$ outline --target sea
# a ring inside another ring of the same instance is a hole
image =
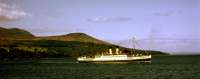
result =
[[[200,79],[200,55],[168,55],[164,56],[153,56],[151,62],[145,63],[113,63],[81,63],[77,62],[76,58],[22,58],[8,59],[0,60],[0,79]]]

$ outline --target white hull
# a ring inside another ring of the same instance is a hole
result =
[[[80,62],[125,62],[138,61],[142,61],[151,60],[151,55],[138,56],[134,56],[120,55],[103,55],[99,56],[95,56],[94,58],[88,57],[90,58],[84,57],[80,57],[76,59]]]

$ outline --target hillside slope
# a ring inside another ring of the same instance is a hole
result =
[[[103,52],[108,52],[108,48],[109,50],[110,48],[114,50],[117,46],[123,53],[130,54],[131,54],[132,49],[127,48],[119,46],[106,42],[100,40],[86,34],[82,33],[71,33],[66,35],[54,36],[40,37],[36,37],[28,32],[24,30],[18,29],[17,28],[9,29],[1,28],[0,31],[2,39],[7,39],[5,40],[0,40],[0,59],[7,58],[16,58],[20,57],[24,58],[39,57],[39,58],[46,57],[75,57],[87,55],[93,55],[100,54]],[[158,51],[151,51],[150,53],[153,55],[165,55],[165,53]],[[133,49],[138,53],[144,53],[145,50],[143,50]],[[12,40],[8,40],[8,38],[10,39]]]
[[[10,29],[0,27],[0,36],[1,38],[0,39],[31,39],[35,37],[34,35],[27,31],[22,29],[16,28],[8,28]]]
[[[37,40],[51,40],[66,41],[73,41],[86,42],[90,43],[103,44],[110,44],[110,43],[97,39],[91,36],[84,33],[68,33],[70,34],[55,36],[41,37],[37,38]]]

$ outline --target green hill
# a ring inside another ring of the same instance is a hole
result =
[[[109,50],[110,48],[114,50],[117,46],[123,53],[130,54],[131,54],[132,49],[127,48],[115,45],[112,44],[101,40],[99,40],[93,37],[83,33],[72,33],[65,35],[54,36],[40,37],[36,37],[30,33],[26,31],[21,29],[15,28],[10,29],[0,28],[0,34],[2,38],[1,37],[0,44],[0,59],[5,58],[16,58],[20,57],[25,58],[29,58],[36,57],[40,58],[45,57],[76,57],[86,55],[93,55],[100,54],[103,52],[108,52],[108,48]],[[168,54],[158,51],[151,51],[150,53],[153,55],[166,55]],[[145,50],[143,50],[133,49],[138,53],[144,53]]]
[[[34,38],[34,35],[33,35],[29,32],[25,30],[17,28],[8,28],[10,29],[0,27],[0,36],[1,38],[0,39],[30,39]]]
[[[100,44],[110,44],[110,43],[100,40],[97,39],[91,36],[84,33],[68,33],[70,34],[55,36],[41,37],[36,38],[36,40],[51,40],[66,41],[73,41],[86,42]]]

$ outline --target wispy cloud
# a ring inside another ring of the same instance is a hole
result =
[[[14,20],[19,19],[25,16],[29,16],[31,15],[27,13],[16,8],[18,7],[15,5],[10,5],[5,3],[1,3],[0,1],[0,22],[3,21],[10,21]]]
[[[170,10],[172,11],[159,12],[152,13],[154,14],[152,15],[159,16],[171,16],[175,14],[181,14],[183,12],[180,10],[174,11]]]
[[[97,18],[93,18],[87,19],[87,21],[92,22],[120,22],[129,21],[133,19],[129,17],[95,17]]]

